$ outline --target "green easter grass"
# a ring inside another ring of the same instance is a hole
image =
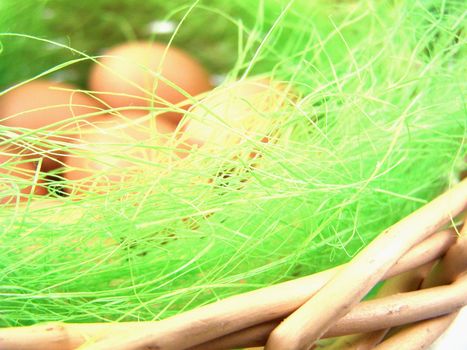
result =
[[[228,81],[263,74],[288,84],[295,93],[279,111],[256,111],[271,121],[272,142],[260,143],[261,137],[248,137],[245,142],[214,153],[198,149],[182,160],[171,156],[174,145],[116,144],[103,156],[125,158],[127,147],[152,147],[164,157],[164,162],[126,159],[134,164],[132,180],[85,188],[78,197],[35,198],[0,208],[0,326],[26,325],[48,321],[80,322],[150,320],[164,318],[225,297],[319,271],[349,260],[380,232],[425,203],[456,182],[465,166],[467,117],[464,97],[466,92],[465,13],[462,1],[386,1],[379,5],[370,1],[162,1],[103,0],[99,1],[25,1],[3,0],[0,4],[0,92],[47,72],[46,77],[75,83],[85,90],[85,77],[94,58],[105,48],[126,40],[155,38],[182,47],[200,60],[213,73],[226,75]],[[48,129],[23,133],[0,126],[0,146],[16,143],[33,147],[52,142],[56,151],[83,152],[67,142],[44,141]],[[151,34],[147,27],[152,21],[169,19],[179,24],[175,34]],[[49,182],[49,187],[75,188],[79,184],[60,179]],[[95,183],[105,181],[109,173],[98,172],[90,179]],[[248,156],[253,150],[262,155],[253,160]],[[15,194],[15,186],[0,190]],[[3,175],[1,181],[20,181]],[[91,150],[86,155],[104,158]]]

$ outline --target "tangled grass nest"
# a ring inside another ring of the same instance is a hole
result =
[[[145,147],[123,141],[106,150],[105,157],[126,159],[136,171],[124,181],[106,181],[109,172],[96,172],[91,179],[100,186],[87,186],[77,197],[54,194],[56,188],[73,188],[80,184],[62,178],[60,169],[53,174],[35,173],[34,183],[42,179],[49,190],[48,197],[29,194],[26,202],[14,201],[0,209],[0,326],[26,325],[47,321],[77,322],[158,320],[225,297],[319,271],[346,262],[379,233],[457,182],[465,166],[466,152],[465,67],[465,12],[462,1],[390,1],[379,4],[368,2],[248,1],[147,1],[141,3],[128,0],[64,2],[7,0],[0,3],[0,85],[4,94],[23,82],[45,76],[78,84],[86,91],[84,76],[101,49],[125,40],[151,38],[176,44],[196,56],[212,73],[224,77],[220,89],[235,81],[260,75],[281,83],[276,93],[285,97],[283,86],[290,87],[294,95],[272,110],[251,106],[251,113],[271,122],[258,134],[240,134],[242,141],[214,150],[201,147],[188,150],[185,158],[171,157],[176,145],[150,146],[165,155],[163,161],[144,161],[120,151],[126,147]],[[41,148],[44,142],[72,155],[82,151],[68,144],[48,140],[52,130],[22,132],[0,125],[0,144],[4,154],[10,145]],[[0,195],[19,199],[19,189],[27,181],[10,175],[17,162],[2,163]],[[170,34],[153,32],[154,23],[174,23],[176,30]],[[148,115],[158,116],[158,108],[148,108]],[[87,155],[102,157],[91,149]],[[113,109],[101,111],[119,116]]]

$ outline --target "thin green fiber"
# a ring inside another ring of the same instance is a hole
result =
[[[156,20],[171,20],[181,24],[172,41],[195,56],[214,74],[226,75],[227,81],[263,74],[288,85],[291,95],[278,111],[257,111],[271,120],[272,139],[265,144],[254,139],[214,152],[194,150],[184,159],[173,159],[164,163],[132,160],[139,170],[131,180],[85,190],[80,197],[33,198],[27,203],[0,207],[0,326],[26,325],[49,321],[80,322],[148,320],[161,319],[236,294],[316,272],[346,262],[385,229],[459,181],[459,174],[465,169],[467,124],[465,99],[467,63],[465,49],[466,11],[462,1],[227,1],[91,0],[75,1],[24,1],[6,0],[0,1],[0,84],[3,90],[50,69],[50,77],[80,84],[85,89],[85,77],[91,63],[84,55],[97,56],[101,50],[126,40],[154,38],[168,43],[172,35],[148,33],[148,24]],[[17,133],[0,125],[1,146],[14,141]],[[49,187],[72,187],[78,184],[60,179]],[[40,142],[40,133],[29,133],[30,142]],[[107,157],[126,157],[118,150],[124,143]],[[92,181],[104,180],[106,174],[96,173]],[[77,50],[56,47],[54,41]],[[170,147],[158,150],[169,157]],[[72,153],[79,152],[70,145],[64,145]],[[251,159],[253,151],[261,156]]]

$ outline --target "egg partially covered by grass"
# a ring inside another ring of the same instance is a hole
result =
[[[125,182],[142,174],[153,174],[164,168],[168,161],[176,156],[175,150],[176,144],[175,126],[163,119],[153,118],[139,118],[124,120],[117,118],[104,118],[97,120],[87,127],[82,129],[79,138],[65,159],[65,167],[63,177],[67,180],[66,189],[67,193],[101,192],[114,186],[125,186]]]
[[[276,128],[274,126],[275,116],[285,105],[289,97],[287,90],[283,84],[263,78],[256,78],[247,80],[239,81],[222,86],[212,91],[189,110],[184,121],[185,128],[183,136],[187,143],[193,144],[208,150],[216,151],[223,150],[245,142],[266,142]]]
[[[32,196],[47,195],[47,190],[44,186],[43,180],[40,179],[37,162],[26,158],[16,154],[17,150],[10,147],[0,149],[0,204],[12,204],[25,201]]]
[[[105,52],[98,62],[93,67],[90,74],[89,83],[90,89],[96,92],[100,98],[113,108],[140,107],[173,108],[172,106],[186,100],[188,96],[197,95],[212,88],[208,73],[196,60],[180,49],[173,47],[168,47],[164,44],[155,42],[129,42],[128,43],[117,46]],[[181,119],[181,113],[168,111],[164,116],[175,123]],[[188,103],[179,107],[186,108]]]
[[[0,96],[0,124],[9,127],[14,128],[16,132],[31,130],[38,130],[30,139],[37,139],[36,144],[28,148],[32,153],[32,157],[42,156],[42,170],[49,171],[59,166],[65,152],[59,143],[67,142],[68,138],[77,126],[80,116],[99,113],[101,107],[98,102],[89,96],[76,90],[75,86],[44,80],[35,80],[13,89]],[[54,141],[58,143],[54,147]]]

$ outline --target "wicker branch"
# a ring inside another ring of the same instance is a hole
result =
[[[467,180],[463,180],[458,185],[386,230],[357,255],[354,259],[317,293],[276,328],[271,334],[266,346],[266,350],[280,350],[284,349],[297,350],[307,350],[338,320],[349,312],[353,306],[359,302],[396,262],[401,257],[413,246],[451,220],[466,207],[467,197]],[[151,343],[149,336],[146,344]],[[138,338],[133,340],[138,344]],[[130,345],[131,341],[125,344]]]
[[[458,312],[433,319],[424,321],[407,327],[379,345],[376,349],[380,350],[419,349],[425,349],[433,343],[449,326],[454,321],[457,316]],[[449,249],[445,255],[422,284],[422,288],[428,288],[456,281],[460,275],[467,271],[467,222],[463,227],[459,238],[455,244]]]
[[[423,281],[422,288],[426,288],[454,282],[459,276],[467,270],[467,223],[465,223],[456,242],[448,250],[443,258],[435,267],[428,277],[428,278]]]
[[[409,328],[404,329],[374,348],[374,350],[410,350],[417,349],[422,350],[428,347],[445,331],[456,317],[459,312],[457,312],[421,322],[414,325]]]
[[[443,286],[411,292],[403,293],[382,298],[363,302],[358,305],[344,317],[337,322],[323,337],[334,337],[343,335],[390,328],[450,313],[467,304],[467,275],[448,286]],[[249,329],[242,332],[238,332],[195,347],[189,350],[217,350],[253,346],[260,346],[265,344],[269,333],[280,321],[270,322]]]
[[[421,267],[396,276],[386,281],[377,293],[375,297],[376,299],[396,294],[417,290],[433,266],[433,261]],[[390,329],[383,329],[368,333],[353,334],[341,337],[332,343],[324,347],[324,350],[371,350],[382,341]]]
[[[232,332],[228,328],[238,331],[257,324],[286,316],[315,292],[335,273],[344,266],[331,270],[229,298],[184,314],[191,315],[191,322],[206,322],[206,326],[217,330],[220,337]],[[108,323],[76,324],[52,324],[24,327],[0,329],[0,349],[13,350],[73,350],[90,339],[97,340],[109,335],[136,330],[144,330],[151,331],[158,330],[161,323],[167,323],[168,319],[160,322]],[[456,240],[456,234],[451,230],[445,230],[434,234],[413,248],[393,266],[385,277],[389,278],[433,261],[446,252]],[[216,338],[205,337],[204,341],[196,343],[187,337],[185,347],[193,346]],[[276,308],[275,317],[261,312],[269,307]],[[236,316],[237,323],[229,325],[225,320]],[[189,324],[181,322],[175,330],[181,331]],[[255,304],[257,300],[265,301],[266,306]],[[277,304],[278,297],[283,298],[283,304]],[[171,337],[175,333],[165,333],[167,337]],[[218,327],[222,323],[224,328]],[[251,323],[259,319],[257,323]]]
[[[347,314],[343,319],[339,320],[333,328],[325,334],[328,336],[339,336],[345,334],[358,333],[364,330],[377,330],[383,328],[391,328],[403,324],[410,323],[442,315],[459,309],[467,304],[467,275],[451,285],[442,286],[395,295],[379,299],[371,300],[363,302],[358,306]]]

